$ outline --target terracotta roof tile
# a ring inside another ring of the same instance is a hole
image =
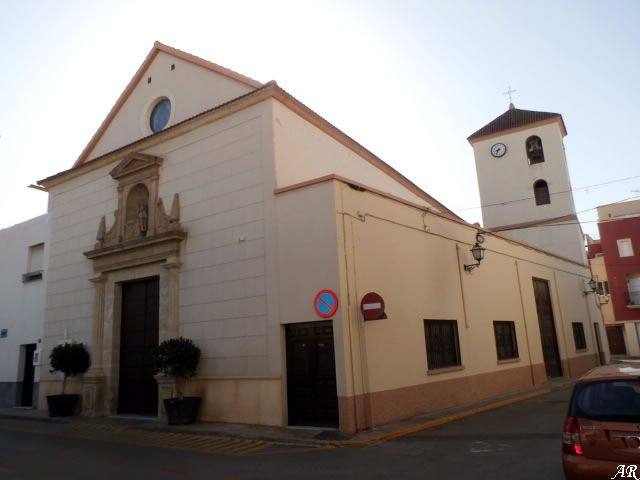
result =
[[[470,141],[484,136],[493,134],[545,120],[555,118],[559,118],[562,123],[563,130],[566,132],[561,115],[557,113],[533,111],[514,108],[509,108],[508,110],[480,129],[466,139]]]

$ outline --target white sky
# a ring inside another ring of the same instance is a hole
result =
[[[562,113],[568,132],[565,143],[576,203],[586,233],[598,235],[593,207],[640,195],[640,168],[633,143],[640,132],[640,61],[640,1],[552,1],[390,0],[260,1],[224,2],[220,1],[106,0],[102,2],[0,0],[0,47],[2,62],[0,94],[0,229],[46,212],[46,194],[25,187],[30,183],[71,167],[156,40],[220,64],[263,82],[271,79],[470,222],[481,221],[473,152],[465,138],[506,110],[509,102],[502,93],[510,85],[517,90],[513,101],[518,108]],[[635,178],[589,189],[583,187],[630,177]]]

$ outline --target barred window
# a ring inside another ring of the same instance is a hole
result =
[[[572,323],[575,346],[576,350],[581,350],[583,349],[587,349],[583,323],[579,322],[574,322]]]
[[[22,275],[22,282],[25,283],[37,280],[41,280],[43,278],[44,248],[44,243],[40,243],[29,247],[28,263],[27,268],[27,273]]]
[[[428,370],[457,366],[461,366],[461,359],[458,334],[457,321],[453,320],[425,320],[424,322],[427,351]]]
[[[497,356],[498,360],[519,358],[515,326],[515,322],[511,321],[494,321],[494,332],[496,344]]]

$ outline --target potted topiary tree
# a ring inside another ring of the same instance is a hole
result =
[[[49,416],[69,416],[74,415],[80,396],[77,394],[65,394],[66,381],[68,377],[74,377],[87,371],[90,365],[90,356],[86,346],[82,343],[71,342],[59,345],[53,348],[49,356],[51,368],[50,373],[59,372],[63,373],[62,393],[58,395],[48,395],[47,400]]]
[[[163,341],[157,348],[155,352],[155,362],[156,372],[175,378],[176,391],[173,397],[163,400],[169,425],[180,425],[194,423],[199,409],[201,398],[194,396],[184,396],[183,391],[185,381],[195,375],[200,357],[200,349],[189,339],[181,337]]]

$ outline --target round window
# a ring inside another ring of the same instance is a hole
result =
[[[161,131],[167,124],[169,120],[171,112],[171,103],[166,97],[157,103],[154,107],[151,113],[150,118],[150,126],[151,130],[155,133]]]

